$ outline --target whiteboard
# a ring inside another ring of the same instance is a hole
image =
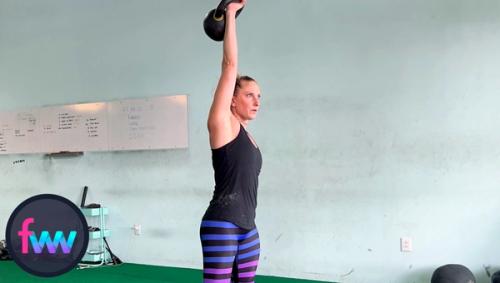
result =
[[[95,103],[77,104],[44,108],[40,115],[41,137],[45,145],[42,152],[79,151],[99,151],[108,149],[107,138],[107,116],[106,103]]]
[[[187,95],[177,95],[179,96],[158,97],[146,99],[129,100],[112,102],[108,104],[109,140],[109,150],[116,150],[160,149],[169,148],[184,148],[188,147],[187,117]]]
[[[0,113],[0,153],[2,154],[15,153],[13,154],[22,153],[27,153],[34,152],[37,145],[38,145],[39,135],[38,127],[39,123],[39,110],[36,109],[32,110],[27,110],[15,112],[8,112]]]
[[[137,150],[180,148],[188,148],[187,95],[175,95],[150,98],[107,102],[101,102],[55,106],[11,112],[0,112],[0,154],[33,153],[71,151]]]

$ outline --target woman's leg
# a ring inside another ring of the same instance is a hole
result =
[[[232,278],[233,282],[254,282],[259,259],[260,251],[260,242],[259,235],[257,229],[253,229],[243,235],[238,242],[238,248],[236,258],[236,264],[237,268],[233,269],[233,274]]]
[[[233,266],[238,249],[238,245],[239,241],[247,231],[229,222],[221,221],[202,221],[200,229],[200,235],[203,251],[203,269],[204,283],[227,283],[231,282],[231,278],[233,271]]]

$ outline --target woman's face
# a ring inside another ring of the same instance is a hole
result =
[[[260,89],[257,83],[253,81],[241,81],[240,84],[241,87],[236,89],[236,92],[232,99],[232,105],[235,115],[239,116],[243,120],[251,120],[255,119],[260,106],[260,97],[261,99]]]

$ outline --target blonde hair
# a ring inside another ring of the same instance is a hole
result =
[[[236,79],[235,87],[233,95],[235,95],[237,90],[237,89],[241,88],[241,84],[243,81],[256,82],[256,80],[249,76],[243,75],[238,75]]]

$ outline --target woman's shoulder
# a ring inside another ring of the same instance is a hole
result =
[[[237,119],[232,114],[229,123],[222,127],[209,129],[210,139],[210,144],[212,149],[215,150],[221,148],[235,140],[238,136],[243,130],[242,126]]]

